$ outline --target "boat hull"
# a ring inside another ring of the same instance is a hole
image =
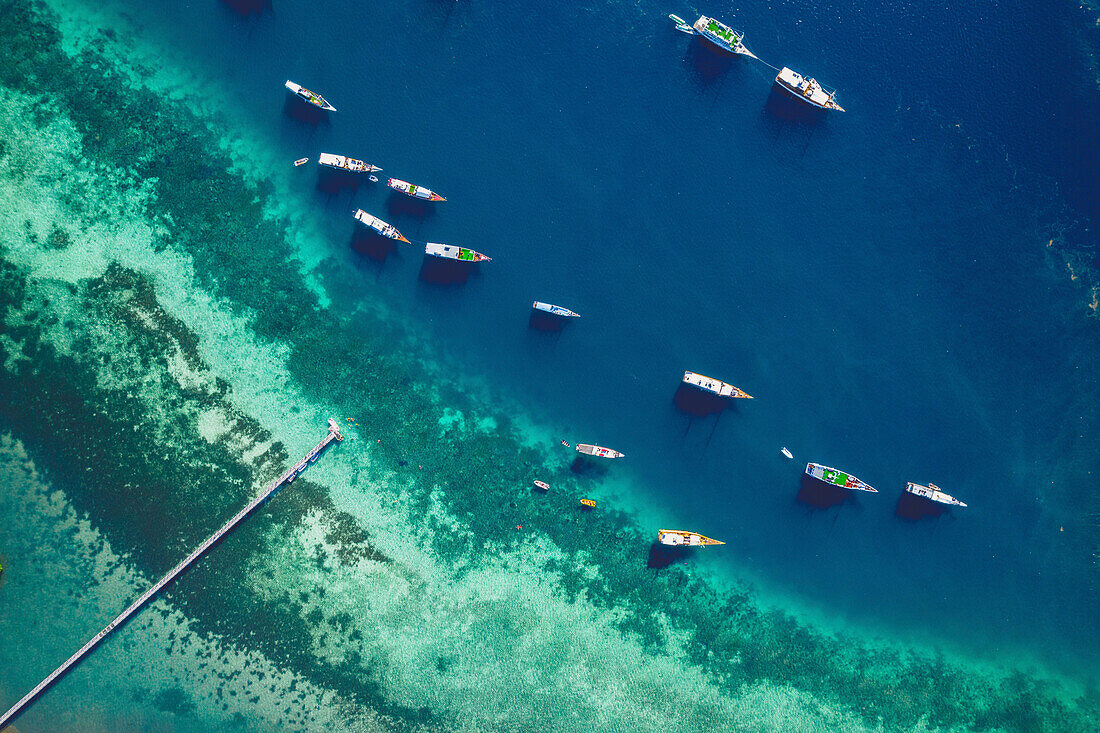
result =
[[[589,444],[578,444],[575,448],[576,451],[585,455],[596,457],[614,459],[625,457],[625,454],[605,447]]]

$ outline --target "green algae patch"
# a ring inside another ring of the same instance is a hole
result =
[[[680,724],[738,720],[766,728],[753,704],[793,710],[828,708],[832,729],[856,726],[1090,731],[1098,726],[1096,696],[1073,700],[1063,687],[1023,675],[986,677],[933,657],[875,649],[819,632],[780,612],[761,610],[748,592],[725,592],[679,566],[657,572],[644,565],[652,538],[614,508],[584,513],[576,502],[598,477],[575,475],[563,462],[528,444],[514,423],[462,388],[437,381],[430,354],[410,346],[397,327],[366,312],[343,316],[302,282],[291,230],[269,216],[274,187],[231,172],[208,157],[223,144],[215,128],[182,103],[166,101],[120,72],[96,48],[113,42],[105,34],[73,58],[64,53],[50,16],[37,5],[0,3],[0,85],[31,98],[35,128],[69,125],[89,182],[133,194],[129,214],[146,219],[153,252],[185,259],[195,288],[246,321],[257,342],[280,353],[294,400],[337,410],[368,426],[358,444],[346,440],[328,460],[355,464],[356,478],[405,516],[400,536],[424,547],[421,565],[398,558],[364,517],[336,504],[327,485],[300,478],[180,581],[172,593],[201,631],[224,635],[327,688],[383,713],[392,730],[435,724],[475,730],[510,714],[521,724],[563,719],[565,702],[587,717],[577,727],[638,715]],[[74,489],[69,499],[152,574],[167,568],[295,457],[236,397],[248,377],[219,374],[204,356],[204,337],[166,307],[151,276],[114,249],[105,264],[66,280],[41,276],[17,262],[16,245],[36,256],[72,253],[85,236],[52,220],[17,230],[21,242],[0,240],[0,387],[7,396],[0,416],[48,470]],[[113,220],[112,211],[65,188],[58,204],[88,229]],[[322,279],[330,292],[356,292],[352,277],[329,268]],[[555,489],[545,496],[529,490],[532,475],[549,480]],[[505,708],[517,687],[533,694]],[[457,698],[480,688],[470,708]],[[24,168],[4,171],[14,179],[32,174]]]

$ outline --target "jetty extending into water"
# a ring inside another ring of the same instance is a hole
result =
[[[338,423],[329,417],[329,434],[298,462],[269,486],[136,600],[0,717],[0,733],[38,696],[90,652],[112,631],[126,621],[163,588],[174,580],[213,545],[237,526],[255,509],[283,485],[291,482],[319,457],[332,442],[343,440]]]

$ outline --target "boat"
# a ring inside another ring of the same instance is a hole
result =
[[[328,102],[322,96],[307,89],[289,80],[285,81],[285,87],[303,101],[327,111],[336,111],[336,108]]]
[[[968,505],[961,501],[947,494],[934,484],[922,485],[908,481],[905,491],[916,496],[925,498],[937,503],[952,506],[958,506],[965,507]]]
[[[536,480],[532,483],[538,488],[544,491],[548,491],[550,487],[549,484],[540,480]]]
[[[385,237],[404,242],[409,243],[409,240],[402,235],[396,228],[380,219],[359,208],[354,214],[354,218],[364,225],[374,230],[379,234]]]
[[[532,305],[533,309],[545,312],[554,315],[564,317],[580,317],[580,315],[564,307],[538,301],[534,301]]]
[[[669,14],[668,18],[674,22],[676,30],[690,35],[694,35],[694,31],[691,25],[687,24],[685,20],[674,14]]]
[[[581,453],[597,457],[610,458],[622,458],[625,454],[608,448],[589,444],[577,444],[575,450]]]
[[[425,254],[440,258],[449,259],[465,262],[486,262],[491,261],[490,257],[470,249],[438,243],[427,242],[425,248]]]
[[[877,490],[856,477],[833,468],[814,463],[808,463],[805,471],[806,475],[831,485],[848,489],[877,493]]]
[[[300,158],[294,162],[295,167],[301,166],[309,162],[309,158]]]
[[[784,447],[781,450],[781,454],[788,459],[793,459],[793,455],[788,448]]]
[[[446,198],[428,189],[394,178],[389,178],[387,184],[390,188],[403,193],[411,197],[423,200],[437,202],[446,201]]]
[[[701,547],[711,545],[724,545],[725,542],[712,539],[698,533],[679,530],[658,529],[658,542],[665,545],[676,546]]]
[[[744,46],[743,41],[744,34],[715,19],[704,15],[697,20],[692,27],[694,34],[698,35],[722,51],[729,53],[734,53],[748,56],[752,58],[758,58]]]
[[[727,383],[686,370],[683,375],[682,382],[697,389],[708,392],[720,397],[753,399],[753,397],[739,388]]]
[[[836,91],[827,90],[813,78],[806,77],[784,66],[776,76],[775,83],[796,98],[805,102],[816,108],[839,111],[846,111],[835,101]]]
[[[581,505],[588,508],[595,508],[597,503],[593,500],[585,498],[580,500]]]
[[[561,440],[560,442],[563,446],[568,448],[572,447],[569,442],[565,440]]]
[[[318,164],[345,171],[359,173],[363,172],[370,173],[383,170],[381,168],[365,162],[348,157],[334,154],[322,153],[319,157]]]

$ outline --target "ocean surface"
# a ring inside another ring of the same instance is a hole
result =
[[[37,702],[17,722],[19,730],[391,730],[490,731],[701,728],[720,730],[1095,730],[1100,724],[1100,498],[1100,235],[1100,8],[1064,2],[711,5],[414,2],[3,2],[0,15],[0,521],[0,708],[6,708],[322,437],[331,415],[349,435]],[[796,501],[807,460],[848,470],[879,490],[824,509]],[[690,416],[673,402],[684,369],[732,382],[754,396],[714,415]],[[670,11],[690,22],[703,12],[731,23],[761,60],[723,57],[673,28]],[[784,64],[835,88],[846,113],[812,114],[787,101],[771,84]],[[935,517],[903,519],[895,511],[906,482],[935,483],[969,505]],[[421,256],[425,240],[471,247],[494,258],[463,277],[445,277]],[[658,527],[689,528],[727,545],[654,563],[651,544]],[[314,165],[322,151],[382,165],[382,184],[341,185]],[[557,333],[530,327],[530,301],[556,302],[583,315]],[[383,248],[351,219],[359,207],[397,226],[413,243]],[[285,96],[287,78],[323,94],[339,111],[318,118]],[[419,206],[385,188],[388,174],[432,188],[448,201]],[[627,454],[621,462],[577,462],[559,440],[607,445]]]

